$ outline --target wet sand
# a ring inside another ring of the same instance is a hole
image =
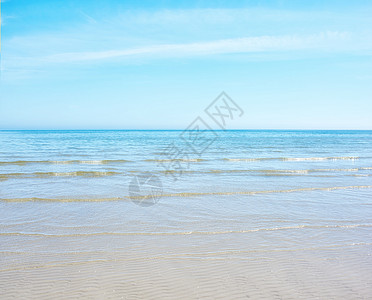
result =
[[[164,199],[153,207],[144,208],[129,202],[68,203],[3,203],[2,210],[15,211],[21,204],[28,214],[19,212],[4,228],[0,236],[1,248],[0,290],[2,299],[247,299],[368,299],[372,293],[372,262],[371,223],[353,221],[356,208],[364,206],[357,196],[359,192],[349,190],[345,191],[316,191],[314,196],[325,199],[333,197],[335,202],[329,201],[320,208],[326,210],[333,206],[333,213],[326,218],[314,208],[317,204],[310,201],[297,201],[304,193],[275,195],[222,196],[204,199],[203,207],[197,205],[203,199],[179,198],[176,206],[173,198]],[[349,200],[342,205],[333,205],[343,193],[348,193]],[[234,209],[220,206],[227,201],[234,201]],[[302,206],[304,211],[300,217],[293,214]],[[345,209],[349,211],[349,219],[341,217]],[[190,204],[188,218],[181,217]]]

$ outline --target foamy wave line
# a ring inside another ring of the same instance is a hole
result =
[[[322,172],[357,172],[363,170],[371,170],[372,167],[362,167],[360,168],[352,168],[344,169],[340,168],[316,169],[293,169],[295,170],[287,169],[240,169],[242,170],[236,169],[231,170],[215,169],[203,171],[195,170],[184,170],[180,171],[176,170],[169,170],[159,171],[162,173],[194,173],[207,174],[214,173],[218,174],[229,173],[257,173],[271,176],[275,176],[276,173],[278,176],[285,175],[291,175],[304,174]]]
[[[353,189],[372,188],[372,185],[367,185],[365,186],[353,186],[331,187],[326,187],[300,188],[296,189],[278,190],[273,190],[251,191],[247,191],[225,192],[220,192],[200,193],[196,193],[188,192],[184,193],[164,194],[160,196],[164,197],[187,197],[210,196],[217,196],[240,195],[256,195],[261,194],[284,193],[298,192],[311,191],[329,191],[338,190]],[[148,196],[140,196],[130,197],[128,198],[134,200],[141,199],[146,199],[152,197],[152,195]]]
[[[324,187],[302,188],[297,189],[277,190],[248,191],[226,192],[205,192],[207,193],[190,192],[163,194],[159,195],[159,197],[191,197],[214,196],[246,195],[272,194],[277,193],[290,193],[295,192],[318,191],[331,191],[335,190],[358,189],[365,189],[372,188],[372,185],[366,185],[364,186],[352,186],[330,187]],[[44,202],[42,201],[63,202],[101,202],[108,201],[133,200],[137,200],[152,199],[153,195],[149,194],[144,196],[129,196],[123,197],[101,198],[60,198],[62,199],[54,198],[40,198],[36,197],[26,198],[6,198],[0,199],[0,201],[11,202],[22,202],[37,201]]]
[[[4,179],[15,178],[39,178],[60,177],[98,177],[111,176],[119,174],[121,174],[120,172],[106,171],[77,171],[73,172],[44,172],[22,173],[16,173],[0,174],[0,178]]]
[[[0,165],[17,165],[21,166],[29,164],[90,164],[95,165],[110,164],[131,162],[128,160],[119,159],[115,160],[40,160],[30,161],[26,160],[10,161],[0,161]],[[273,158],[223,158],[223,160],[233,162],[239,162],[246,161],[244,162],[265,161],[313,161],[336,160],[355,160],[369,157],[314,157],[302,158],[280,157],[275,157]],[[193,158],[195,159],[147,159],[143,161],[148,162],[155,162],[159,163],[164,162],[202,162],[208,159]]]
[[[300,158],[284,157],[264,158],[224,158],[224,160],[234,162],[244,161],[248,162],[257,161],[269,161],[273,160],[280,161],[314,161],[335,160],[356,160],[361,158],[359,157],[349,156],[351,157],[308,157]]]
[[[158,173],[165,174],[170,173],[201,174],[215,174],[248,173],[252,176],[302,176],[304,175],[314,177],[332,177],[336,175],[332,174],[328,174],[324,175],[320,174],[313,174],[311,173],[334,172],[355,172],[372,169],[371,167],[360,167],[362,168],[340,169],[312,169],[292,170],[258,169],[230,170],[216,169],[203,171],[199,170],[163,170],[152,173]],[[138,170],[127,170],[126,172],[104,171],[84,171],[62,172],[43,172],[21,173],[0,173],[0,180],[5,180],[13,178],[38,178],[61,177],[101,177],[117,175],[126,175],[134,173],[142,173]],[[368,177],[372,175],[372,174],[354,174],[350,175],[343,175],[346,176]]]
[[[119,236],[134,236],[138,235],[145,236],[154,236],[193,235],[212,235],[235,234],[240,234],[257,232],[264,231],[296,230],[297,229],[323,229],[327,228],[334,229],[350,229],[362,227],[372,227],[372,224],[352,224],[350,225],[306,225],[290,226],[282,227],[264,228],[260,228],[244,230],[235,230],[213,231],[196,231],[174,232],[103,232],[85,233],[63,234],[54,234],[34,233],[14,232],[0,233],[0,236],[24,236],[47,237],[68,237],[91,236],[104,236],[108,235]]]
[[[117,159],[119,160],[67,160],[63,161],[49,160],[29,161],[22,160],[16,161],[0,161],[0,165],[21,165],[19,166],[30,164],[90,164],[97,165],[106,164],[117,163],[121,163],[130,162],[127,160]]]
[[[160,173],[176,173],[199,174],[212,174],[245,173],[249,173],[253,175],[272,176],[291,176],[306,175],[310,173],[327,172],[355,172],[372,169],[372,167],[363,167],[359,168],[339,169],[307,169],[297,170],[283,169],[279,170],[273,169],[256,169],[230,170],[216,169],[203,171],[197,170],[184,170],[180,171],[176,170],[167,170],[157,171]],[[80,176],[85,177],[100,177],[124,174],[128,174],[125,172],[103,171],[75,171],[71,172],[43,172],[21,173],[0,173],[0,179],[19,178],[37,178],[60,177],[76,177]],[[127,170],[128,173],[142,173],[138,170]],[[351,176],[371,176],[371,174],[355,174]],[[312,176],[321,177],[331,175],[310,175]]]
[[[150,162],[201,162],[206,160],[202,159],[196,158],[198,159],[147,159],[143,161]]]

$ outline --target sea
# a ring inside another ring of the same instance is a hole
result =
[[[0,131],[0,299],[34,299],[68,298],[111,299],[244,299],[248,298],[285,299],[370,299],[372,294],[372,131],[322,130],[212,130],[187,131],[176,130],[27,130],[23,131]]]

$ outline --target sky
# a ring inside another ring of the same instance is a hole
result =
[[[233,122],[228,129],[372,129],[372,1],[317,1],[275,0],[249,1],[198,1],[62,0],[1,0],[1,13],[0,129],[185,129],[224,90],[244,111],[244,115]]]

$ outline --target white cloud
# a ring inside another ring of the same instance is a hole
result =
[[[365,18],[366,12],[354,14],[342,14],[326,12],[307,12],[252,9],[202,9],[196,10],[129,11],[123,11],[105,16],[80,11],[81,18],[77,22],[41,31],[37,31],[27,34],[5,35],[3,39],[2,56],[2,71],[6,74],[19,71],[23,73],[39,69],[45,71],[49,67],[74,65],[80,63],[101,63],[112,60],[125,63],[142,63],[154,59],[205,57],[227,56],[234,59],[241,58],[232,54],[245,54],[244,59],[256,60],[287,59],[310,57],[332,53],[364,53],[372,50],[372,42],[370,32],[366,32],[370,26],[370,19]]]
[[[220,54],[244,53],[305,50],[321,50],[330,51],[345,50],[345,47],[349,47],[349,44],[352,39],[351,35],[347,33],[337,32],[325,32],[325,33],[303,36],[294,35],[276,36],[264,36],[229,39],[192,43],[155,45],[137,48],[127,49],[119,49],[103,51],[89,52],[70,52],[46,56],[41,59],[45,62],[57,63],[61,62],[92,61],[114,58],[140,56],[148,56],[163,57],[161,56],[184,57],[209,55]]]

